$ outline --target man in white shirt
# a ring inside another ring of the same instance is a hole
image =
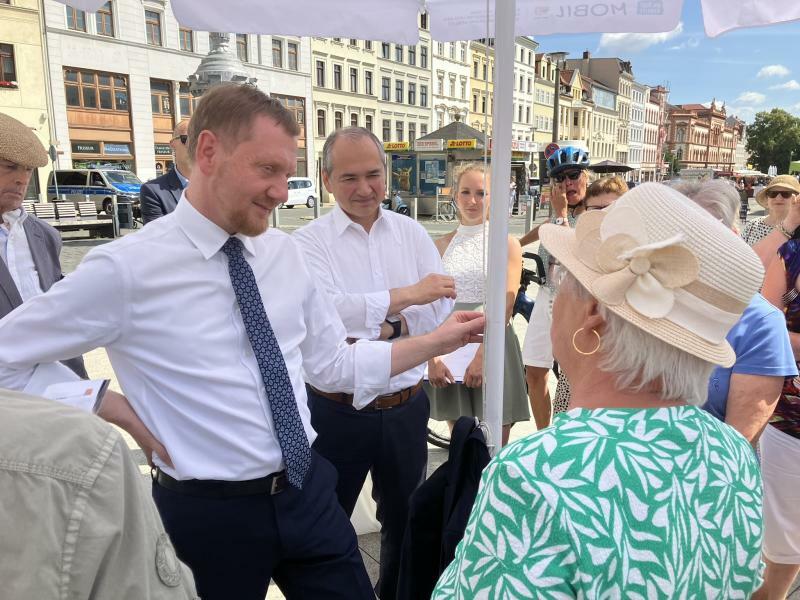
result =
[[[347,331],[348,339],[393,340],[403,335],[419,335],[434,330],[452,312],[455,287],[453,278],[444,274],[439,253],[425,229],[414,220],[380,207],[386,188],[385,157],[381,142],[366,128],[348,127],[330,134],[323,148],[323,182],[338,203],[331,212],[295,232],[315,281],[328,292]],[[337,495],[348,516],[352,514],[367,473],[371,471],[381,530],[380,578],[375,591],[382,600],[395,599],[401,550],[408,514],[409,495],[425,480],[427,457],[426,431],[430,405],[421,384],[425,366],[421,364],[393,377],[385,388],[362,400],[321,380],[317,374],[306,373],[312,425],[319,435],[313,447],[336,466],[338,472]]]
[[[31,129],[19,121],[5,114],[0,113],[0,201],[0,318],[32,298],[45,292],[62,277],[60,262],[61,234],[51,226],[22,209],[22,203],[34,169],[47,166],[48,156],[43,146]],[[82,357],[63,360],[64,364],[81,377],[87,377]]]
[[[263,600],[271,577],[289,598],[371,598],[373,594],[358,549],[355,533],[335,497],[335,468],[309,448],[316,435],[310,423],[302,371],[315,375],[324,385],[350,392],[361,402],[383,389],[391,376],[476,338],[484,323],[477,313],[458,313],[435,332],[391,345],[381,342],[344,343],[345,329],[308,271],[298,245],[284,233],[267,229],[270,213],[288,198],[287,178],[295,173],[298,127],[293,116],[281,104],[252,86],[218,85],[203,96],[190,125],[188,144],[194,162],[191,180],[175,210],[134,234],[94,249],[76,270],[46,294],[37,297],[0,322],[0,338],[14,343],[0,345],[0,386],[20,385],[37,364],[104,345],[126,397],[111,393],[105,397],[99,414],[128,430],[147,451],[154,448],[153,496],[179,558],[191,568],[203,600]]]

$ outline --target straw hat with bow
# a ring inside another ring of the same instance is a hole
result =
[[[768,192],[773,191],[788,191],[796,194],[800,194],[800,184],[795,176],[789,175],[778,175],[771,180],[767,186],[760,190],[756,197],[757,204],[768,210]]]

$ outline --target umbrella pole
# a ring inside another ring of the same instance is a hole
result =
[[[502,429],[504,362],[504,349],[508,248],[507,242],[508,232],[507,196],[511,164],[515,35],[515,0],[496,0],[495,5],[495,65],[493,131],[491,171],[491,199],[488,250],[488,260],[486,294],[486,333],[485,337],[483,415],[490,432],[490,451],[494,456],[502,444]]]

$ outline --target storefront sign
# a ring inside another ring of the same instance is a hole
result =
[[[130,155],[131,153],[129,144],[108,143],[104,143],[104,154],[109,155]]]
[[[447,146],[448,149],[473,149],[477,147],[477,139],[458,139],[456,140],[449,140]]]
[[[414,151],[442,151],[444,147],[444,139],[430,139],[428,140],[416,140],[414,143]]]
[[[172,149],[169,144],[157,143],[155,145],[155,156],[172,156]]]
[[[71,142],[71,150],[73,154],[100,154],[100,142],[86,142],[80,141],[78,142]]]
[[[410,146],[409,142],[384,142],[384,150],[391,151],[402,151],[409,150]]]

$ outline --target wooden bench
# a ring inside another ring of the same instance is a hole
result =
[[[77,209],[72,202],[59,202],[49,203],[32,203],[32,211],[34,215],[61,231],[88,231],[91,237],[114,237],[114,226],[111,217],[98,214],[97,208],[93,202],[80,202]]]

